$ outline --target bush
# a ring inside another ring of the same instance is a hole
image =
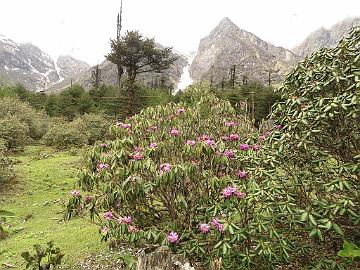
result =
[[[60,118],[54,118],[49,125],[48,131],[46,133],[43,137],[45,143],[50,146],[54,146],[58,148],[66,148],[74,146],[80,147],[86,145],[88,141],[87,140],[87,134],[85,134],[70,122],[66,122],[66,121]]]
[[[36,110],[27,103],[14,98],[4,98],[0,100],[0,119],[4,119],[10,116],[15,116],[21,123],[25,124],[28,128],[28,132],[27,137],[34,139],[40,139],[47,130],[47,124],[48,118],[44,112]]]
[[[96,146],[90,151],[87,168],[81,172],[78,184],[84,192],[73,190],[67,208],[68,217],[85,209],[89,210],[92,218],[97,217],[102,224],[99,231],[103,240],[111,240],[114,244],[126,241],[134,245],[169,245],[173,251],[186,255],[190,260],[199,261],[208,268],[217,263],[224,269],[275,269],[290,266],[296,270],[309,267],[319,269],[356,269],[356,262],[341,261],[337,255],[344,238],[357,245],[359,241],[360,208],[359,203],[359,103],[360,28],[356,28],[347,39],[343,40],[336,49],[325,49],[304,60],[286,79],[282,88],[284,102],[277,103],[272,118],[278,121],[273,130],[258,135],[244,118],[236,115],[229,103],[219,100],[208,92],[193,90],[186,94],[187,104],[167,105],[144,110],[124,123],[111,127],[111,132],[117,139]]]
[[[89,114],[85,114],[77,117],[73,120],[71,124],[70,124],[72,128],[80,130],[84,134],[86,135],[87,139],[87,144],[93,144],[97,141],[106,139],[108,132],[110,124],[110,118],[102,114],[96,114],[93,113]]]
[[[79,147],[90,144],[93,144],[97,141],[106,139],[108,135],[109,126],[110,126],[109,118],[102,114],[84,114],[86,115],[77,116],[72,122],[68,122],[61,118],[52,118],[48,132],[44,136],[44,140],[47,145],[54,146],[60,148]]]
[[[0,138],[5,141],[6,141],[6,145],[7,149],[13,149],[25,146],[28,143],[29,139],[29,128],[27,124],[23,122],[15,115],[9,115],[5,118],[0,118]]]
[[[14,174],[12,168],[12,163],[10,159],[6,157],[5,152],[6,154],[7,149],[7,145],[6,147],[7,142],[3,139],[0,139],[0,184],[12,178],[13,178]]]

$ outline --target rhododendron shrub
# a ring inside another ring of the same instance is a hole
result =
[[[265,143],[258,139],[259,135],[250,122],[241,116],[237,115],[229,103],[216,98],[202,89],[194,89],[194,99],[189,106],[185,104],[171,104],[149,108],[123,123],[111,127],[110,131],[116,139],[96,146],[89,152],[88,167],[80,173],[79,185],[83,190],[81,195],[75,192],[68,205],[69,217],[83,208],[89,209],[93,217],[97,217],[102,223],[99,229],[103,239],[115,242],[127,241],[135,245],[150,244],[168,244],[174,251],[186,254],[192,259],[208,265],[213,259],[223,257],[223,267],[232,269],[242,261],[247,266],[257,261],[268,264],[270,253],[262,252],[256,246],[273,238],[276,233],[264,233],[272,222],[275,231],[277,220],[273,220],[270,206],[283,200],[267,194],[269,190],[276,193],[282,188],[271,183],[273,168],[265,151],[254,150],[251,146],[261,144],[262,148],[266,149]],[[279,239],[272,239],[271,252],[278,255],[281,262],[286,256],[286,248],[278,244]],[[86,194],[91,194],[92,200],[87,202],[83,199]],[[124,217],[131,217],[131,222],[124,222]],[[226,141],[221,138],[225,136],[232,138]],[[200,98],[199,91],[205,93]]]
[[[286,79],[282,88],[284,102],[276,105],[272,117],[277,122],[274,128],[259,134],[244,117],[236,115],[229,103],[216,98],[203,89],[194,89],[186,93],[186,104],[170,104],[146,109],[120,125],[114,125],[109,129],[116,139],[94,147],[89,154],[87,168],[81,172],[78,184],[82,191],[73,193],[68,204],[68,217],[88,208],[92,217],[97,217],[101,223],[99,230],[103,239],[119,243],[125,241],[134,245],[168,245],[174,252],[183,253],[190,260],[200,262],[206,267],[221,262],[221,269],[279,269],[289,265],[293,269],[299,269],[311,265],[318,269],[342,269],[331,256],[338,253],[343,236],[355,243],[359,236],[359,114],[359,49],[360,30],[357,29],[335,49],[322,51],[303,61]],[[149,147],[154,141],[157,147]]]

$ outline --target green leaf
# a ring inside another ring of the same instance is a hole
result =
[[[333,223],[332,226],[332,227],[337,234],[338,232],[338,234],[343,236],[344,234],[342,230],[337,224]]]
[[[4,210],[0,210],[0,216],[3,217],[12,217],[16,215],[12,212]]]

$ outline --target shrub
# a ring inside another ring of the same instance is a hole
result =
[[[54,146],[58,148],[66,148],[74,146],[78,147],[83,146],[87,144],[87,134],[85,134],[75,126],[70,123],[72,122],[67,122],[60,118],[54,118],[49,125],[48,131],[46,133],[43,137],[45,143],[50,146]]]
[[[110,129],[116,139],[96,146],[90,151],[87,168],[80,173],[78,185],[83,191],[72,191],[68,206],[68,217],[87,208],[92,218],[97,217],[101,223],[100,232],[103,240],[110,240],[116,244],[125,241],[135,245],[169,245],[172,250],[186,255],[190,260],[199,261],[208,268],[218,262],[222,269],[275,269],[290,266],[295,269],[310,267],[317,269],[356,269],[355,264],[348,265],[336,256],[344,237],[357,245],[360,221],[359,212],[359,100],[360,28],[357,28],[334,49],[321,51],[306,59],[287,77],[282,88],[284,102],[277,103],[272,117],[278,122],[272,130],[259,135],[244,118],[236,115],[229,103],[216,98],[208,92],[193,90],[185,94],[188,106],[181,103],[148,108],[124,123],[119,123]]]
[[[47,130],[47,124],[48,118],[44,112],[36,110],[27,103],[13,98],[4,98],[0,100],[0,119],[4,119],[10,116],[15,116],[22,123],[28,126],[28,137],[34,139],[40,139]]]
[[[0,184],[12,178],[13,178],[14,174],[12,168],[12,163],[10,159],[6,157],[5,152],[6,154],[7,149],[6,142],[4,139],[0,139]]]
[[[108,132],[110,124],[110,118],[106,116],[103,114],[98,114],[90,113],[92,114],[87,114],[79,116],[74,119],[70,125],[72,128],[77,129],[87,136],[87,144],[93,144],[97,141],[106,139]]]
[[[29,128],[27,124],[21,121],[22,120],[17,117],[19,116],[12,115],[8,115],[8,116],[4,118],[0,118],[0,138],[6,141],[6,145],[7,149],[14,149],[20,147],[25,146],[29,140]]]
[[[61,266],[61,261],[64,255],[65,254],[62,254],[60,249],[54,247],[53,241],[50,241],[45,248],[40,245],[37,244],[33,246],[33,248],[35,252],[33,255],[28,252],[24,252],[21,254],[22,258],[26,261],[26,269],[38,270],[51,269],[56,269],[60,264]]]

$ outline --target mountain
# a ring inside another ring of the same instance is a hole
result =
[[[80,74],[90,69],[90,65],[84,62],[74,58],[72,56],[66,55],[67,56],[60,55],[62,56],[59,56],[56,62],[58,69],[59,67],[61,77],[65,79],[68,78],[76,78]]]
[[[354,18],[348,18],[334,25],[329,29],[321,28],[317,30],[312,33],[298,46],[293,49],[292,52],[298,55],[303,58],[307,55],[309,55],[318,50],[324,47],[332,48],[336,46],[341,39],[349,34],[351,28],[356,25],[360,25],[360,20],[359,16]]]
[[[294,53],[284,48],[275,46],[263,40],[251,33],[241,29],[226,17],[213,29],[207,37],[201,39],[197,53],[190,67],[190,75],[194,81],[207,80],[215,83],[219,83],[223,80],[229,80],[230,76],[230,68],[236,65],[236,76],[239,83],[245,75],[250,80],[255,80],[263,82],[267,82],[270,69],[277,72],[272,72],[271,78],[272,82],[278,82],[287,74],[299,59]]]
[[[78,76],[79,73],[90,67],[85,63],[68,56],[60,56],[57,63],[45,52],[40,49],[36,46],[28,43],[17,43],[7,37],[0,35],[0,83],[15,84],[21,84],[31,91],[43,90],[59,83],[69,76]]]

